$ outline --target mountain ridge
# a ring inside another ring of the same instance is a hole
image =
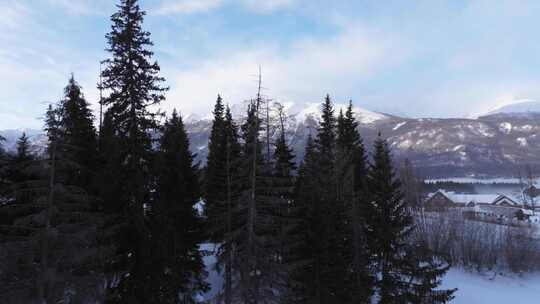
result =
[[[358,107],[353,107],[359,126],[359,130],[369,151],[371,144],[380,131],[387,140],[397,161],[408,158],[423,176],[434,178],[440,177],[478,175],[514,177],[522,166],[529,165],[536,169],[540,167],[540,111],[530,111],[525,113],[501,111],[475,118],[407,118],[368,110]],[[286,126],[286,131],[289,143],[297,155],[297,161],[301,161],[308,134],[315,135],[320,114],[320,103],[305,103],[300,105],[288,104],[285,110],[289,113]],[[192,152],[197,154],[196,159],[204,164],[207,153],[207,145],[212,122],[209,116],[186,116],[186,128],[190,138]],[[7,139],[6,150],[14,151],[17,138],[23,131],[10,130],[0,132]],[[28,134],[35,149],[47,142],[45,136],[37,130],[30,130]],[[241,109],[235,105],[236,118],[241,122]],[[347,104],[335,104],[336,116],[340,108],[345,108]]]

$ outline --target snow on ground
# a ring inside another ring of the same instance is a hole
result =
[[[527,139],[523,137],[520,137],[515,140],[519,143],[520,146],[527,146],[528,144],[528,143]]]
[[[218,295],[222,289],[223,285],[223,280],[222,275],[215,270],[215,267],[217,260],[216,256],[213,253],[217,251],[217,245],[210,243],[205,243],[200,245],[200,250],[206,251],[208,255],[204,256],[203,261],[205,265],[205,268],[208,273],[208,278],[207,276],[206,282],[210,284],[210,290],[203,295],[202,299],[206,300],[211,299]]]
[[[408,122],[401,122],[397,124],[396,125],[393,129],[395,131],[399,129],[401,127],[407,123]]]
[[[458,288],[458,290],[455,294],[455,299],[450,303],[455,304],[520,304],[533,304],[540,303],[540,273],[532,274],[526,274],[521,277],[514,275],[484,275],[465,271],[465,270],[454,268],[449,271],[444,278],[441,288],[445,289]]]
[[[448,271],[440,288],[447,289],[458,288],[454,299],[450,304],[533,304],[540,303],[540,273],[532,274],[526,274],[521,277],[513,274],[509,275],[488,275],[469,272],[459,268],[453,268]],[[216,262],[215,255],[205,256],[204,261],[208,274],[207,282],[211,283],[211,289],[199,299],[203,299],[207,300],[216,296],[222,288],[223,284],[223,280],[220,274],[213,269]],[[201,250],[206,250],[211,251],[215,250],[215,244],[206,243],[201,245]]]
[[[294,114],[295,108],[301,107],[295,116],[297,121],[304,121],[308,117],[315,119],[319,119],[321,112],[321,103],[307,103],[302,105],[303,106],[297,105],[291,107],[291,110]],[[358,107],[353,107],[353,111],[358,121],[363,124],[370,124],[383,119],[387,118],[387,116],[381,113],[371,111]],[[337,115],[340,109],[345,112],[349,104],[345,104],[335,103],[334,108]]]
[[[528,99],[523,99],[519,100],[513,101],[511,103],[500,107],[482,115],[488,115],[504,113],[508,114],[511,113],[525,113],[536,112],[536,113],[540,112],[540,102],[534,100]]]
[[[514,184],[521,184],[519,178],[502,177],[498,178],[486,178],[464,177],[451,177],[447,178],[426,179],[425,183],[447,182],[462,183],[468,184],[466,183],[489,184],[497,183]],[[535,180],[535,184],[540,183],[540,179]]]
[[[502,132],[506,134],[509,134],[511,132],[512,128],[512,124],[507,122],[504,122],[500,124],[499,129]]]

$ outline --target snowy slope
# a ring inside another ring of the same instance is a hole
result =
[[[490,177],[512,177],[524,163],[540,169],[540,113],[531,112],[524,114],[515,113],[505,114],[506,111],[520,111],[525,108],[532,109],[531,100],[521,105],[498,110],[500,113],[481,117],[477,119],[408,118],[371,111],[358,107],[353,108],[359,124],[358,128],[368,150],[372,147],[372,142],[380,132],[388,141],[396,160],[408,158],[422,175],[432,178],[463,176]],[[320,118],[321,103],[291,103],[284,104],[288,118],[285,127],[290,146],[294,150],[297,162],[302,159],[308,135],[315,136]],[[211,115],[186,115],[185,120],[192,152],[197,154],[195,160],[204,165],[207,154],[207,146],[212,124]],[[20,129],[1,132],[7,139],[3,146],[10,151],[14,150],[17,137],[21,135]],[[242,123],[247,103],[232,104],[232,111],[238,125]],[[37,130],[38,136],[31,136],[31,142],[37,146],[44,146],[47,138]],[[336,116],[340,109],[345,109],[348,104],[335,104]]]
[[[499,115],[516,115],[535,113],[540,113],[540,102],[533,100],[526,99],[524,100],[520,100],[504,106],[497,108],[480,116]]]
[[[305,121],[308,117],[317,120],[320,118],[321,103],[306,103],[304,104],[298,104],[290,105],[287,110],[295,117],[297,121]],[[353,107],[353,111],[357,119],[360,124],[371,124],[375,122],[389,118],[391,116],[358,107]],[[340,110],[346,111],[348,104],[334,104],[335,111],[336,117]]]
[[[442,288],[458,288],[455,299],[450,303],[455,304],[506,304],[510,303],[517,304],[533,304],[540,303],[540,274],[526,274],[521,277],[514,275],[505,276],[499,275],[495,276],[491,275],[490,276],[467,272],[461,269],[451,269],[444,278]]]

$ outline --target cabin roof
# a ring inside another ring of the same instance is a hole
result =
[[[460,194],[450,191],[438,190],[438,191],[431,196],[431,197],[437,193],[439,193],[443,195],[455,203],[460,204],[467,204],[471,202],[489,204],[493,202],[498,199],[502,195],[498,194]]]

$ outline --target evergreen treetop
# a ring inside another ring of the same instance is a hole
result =
[[[175,110],[170,118],[165,123],[160,141],[160,148],[157,156],[156,173],[156,188],[151,211],[153,238],[152,258],[154,266],[152,274],[153,280],[149,283],[154,299],[159,299],[159,303],[175,303],[179,293],[184,302],[188,303],[195,302],[194,298],[199,292],[203,292],[207,289],[207,285],[204,281],[205,276],[204,266],[198,245],[204,241],[203,223],[194,207],[200,196],[198,180],[196,172],[197,166],[193,164],[193,156],[189,149],[189,141],[182,119]]]
[[[77,83],[72,75],[69,80],[68,84],[64,90],[65,96],[58,105],[58,109],[60,117],[61,133],[61,146],[59,150],[65,159],[69,159],[77,163],[77,166],[72,166],[64,172],[66,180],[70,180],[70,184],[83,188],[86,190],[92,190],[93,175],[97,165],[97,133],[93,123],[94,117],[88,103],[84,97],[81,86]]]
[[[146,107],[159,103],[165,99],[163,94],[169,89],[160,85],[166,80],[159,75],[160,68],[157,62],[151,62],[153,53],[150,49],[153,44],[150,39],[150,33],[142,29],[142,24],[146,13],[139,8],[138,0],[121,0],[116,13],[112,15],[111,19],[113,23],[111,30],[106,36],[109,46],[106,50],[111,53],[112,57],[104,61],[106,68],[102,72],[103,80],[103,88],[110,91],[110,95],[103,100],[103,104],[110,107],[115,119],[118,123],[118,131],[122,133],[134,132],[138,129],[143,131],[156,126],[154,118],[156,114],[149,111]]]
[[[327,95],[323,104],[322,105],[322,109],[321,120],[319,124],[318,132],[316,142],[319,150],[324,158],[329,158],[333,157],[335,140],[336,138],[335,130],[336,124],[336,119],[334,115],[334,107],[329,95]]]
[[[33,158],[29,150],[30,146],[29,139],[25,132],[24,131],[17,141],[17,153],[15,157],[15,162],[20,163],[28,162],[29,161]]]

